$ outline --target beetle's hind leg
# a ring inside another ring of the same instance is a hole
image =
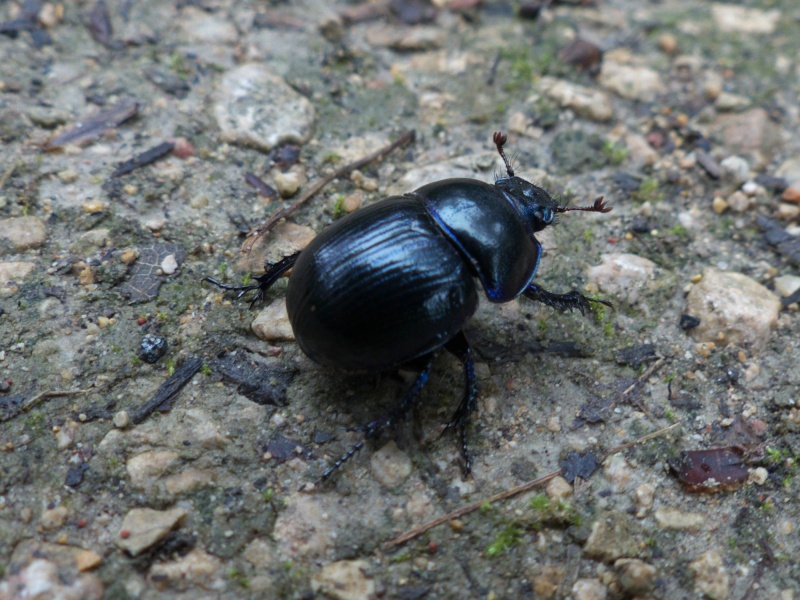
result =
[[[255,282],[247,285],[235,286],[225,284],[213,278],[207,277],[203,279],[223,289],[238,292],[236,296],[239,299],[250,291],[256,290],[256,294],[251,302],[251,307],[264,298],[266,292],[277,280],[281,276],[294,265],[300,253],[299,251],[291,255],[285,257],[276,263],[266,263],[264,274],[253,278]]]
[[[365,440],[379,437],[385,430],[396,428],[397,422],[409,412],[418,399],[421,391],[428,379],[432,361],[432,355],[427,355],[422,358],[422,367],[411,387],[403,395],[397,405],[385,415],[360,428],[364,433]],[[337,460],[327,468],[319,478],[319,483],[323,482],[348,461],[363,447],[365,442],[362,440],[355,444]]]
[[[558,294],[547,291],[535,284],[529,284],[523,293],[528,298],[542,303],[551,307],[570,310],[577,309],[584,315],[587,309],[591,309],[592,303],[598,303],[613,308],[611,303],[603,300],[591,298],[584,295],[575,290],[565,294]]]
[[[475,410],[477,403],[477,384],[472,356],[472,351],[463,332],[460,332],[446,344],[445,348],[461,360],[464,367],[465,381],[465,390],[460,404],[444,431],[455,427],[458,433],[461,445],[461,451],[463,460],[462,471],[465,477],[471,473],[472,459],[468,448],[466,427],[471,413]]]

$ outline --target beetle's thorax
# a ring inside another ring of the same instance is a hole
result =
[[[536,230],[522,211],[523,201],[518,199],[515,194],[499,185],[493,185],[473,179],[448,179],[423,186],[410,195],[421,201],[438,226],[471,264],[482,284],[489,299],[494,302],[506,302],[518,296],[528,285],[535,274],[541,249],[533,234]]]

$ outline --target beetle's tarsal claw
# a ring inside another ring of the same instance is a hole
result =
[[[557,294],[547,291],[535,284],[530,284],[523,293],[528,298],[542,303],[548,306],[555,308],[572,310],[577,308],[584,317],[587,310],[591,311],[594,303],[602,304],[613,309],[613,305],[607,301],[588,297],[575,290],[565,294]]]
[[[318,486],[325,482],[332,474],[348,461],[364,446],[364,442],[362,441],[355,444],[336,461],[326,469],[314,485]]]

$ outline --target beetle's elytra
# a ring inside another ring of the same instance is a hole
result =
[[[574,290],[565,294],[550,293],[533,283],[542,249],[534,234],[553,223],[555,214],[572,210],[610,212],[601,197],[588,207],[568,208],[560,206],[545,190],[516,176],[503,151],[506,135],[495,132],[493,140],[506,166],[507,176],[498,178],[493,185],[467,178],[440,180],[401,196],[392,196],[340,219],[321,232],[305,249],[265,268],[266,272],[250,286],[228,286],[209,278],[216,285],[242,294],[255,289],[257,301],[285,271],[292,269],[287,290],[287,310],[297,342],[303,351],[317,363],[350,371],[379,371],[411,363],[422,367],[416,380],[389,414],[365,426],[365,438],[373,437],[391,426],[413,405],[428,377],[433,352],[443,347],[457,356],[464,365],[466,390],[448,426],[459,430],[465,475],[471,471],[471,460],[466,441],[466,424],[476,405],[476,383],[471,350],[462,330],[477,308],[480,287],[491,302],[503,303],[522,295],[553,307],[584,311],[592,302],[609,303],[587,297]],[[322,474],[324,479],[362,447],[361,441]]]

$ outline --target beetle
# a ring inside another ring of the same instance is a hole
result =
[[[413,384],[389,413],[363,427],[365,439],[373,438],[394,425],[413,406],[429,376],[433,354],[443,347],[463,363],[465,388],[460,403],[445,430],[456,429],[460,438],[463,475],[470,474],[472,462],[467,442],[466,425],[476,407],[477,387],[471,348],[462,330],[478,306],[479,285],[492,303],[506,303],[521,295],[555,308],[584,311],[595,302],[611,306],[607,301],[590,298],[574,290],[564,294],[551,293],[533,282],[543,249],[534,235],[554,223],[556,214],[574,210],[605,213],[611,210],[600,197],[590,207],[562,207],[544,189],[516,176],[503,150],[508,137],[497,131],[492,138],[506,168],[507,176],[496,178],[494,185],[465,177],[436,181],[404,195],[389,197],[352,213],[328,226],[303,250],[270,264],[250,285],[232,286],[207,277],[209,282],[242,295],[255,290],[255,304],[282,274],[291,269],[286,295],[287,310],[296,341],[305,354],[319,364],[348,371],[377,372],[413,364],[419,371]],[[323,481],[364,446],[361,440],[322,474]]]

